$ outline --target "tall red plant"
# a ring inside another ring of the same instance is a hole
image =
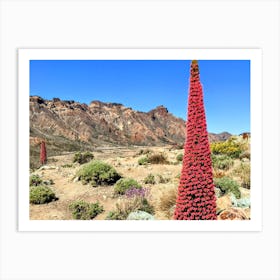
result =
[[[216,200],[213,181],[211,155],[208,137],[205,113],[202,87],[200,82],[198,62],[193,60],[191,64],[191,69],[190,84],[188,102],[188,113],[186,125],[187,137],[184,148],[184,152],[183,163],[178,191],[178,193],[174,215],[174,219],[181,220],[213,220],[217,219],[216,212]]]
[[[44,163],[45,165],[47,161],[47,157],[46,146],[44,139],[41,143],[40,150],[40,162],[43,166]]]

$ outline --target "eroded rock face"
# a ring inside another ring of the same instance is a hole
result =
[[[127,145],[131,144],[142,145],[157,145],[179,143],[184,143],[185,139],[184,127],[185,125],[184,120],[171,115],[165,107],[160,106],[147,113],[135,111],[120,104],[116,103],[105,103],[98,101],[91,102],[90,105],[83,104],[73,101],[62,101],[57,98],[50,100],[45,100],[38,96],[30,97],[30,120],[31,136],[35,137],[40,134],[52,136],[62,136],[71,140],[79,140],[84,142],[93,143],[97,142],[97,139],[110,143]]]
[[[185,121],[172,115],[165,107],[161,105],[146,113],[137,111],[118,103],[106,103],[98,101],[92,101],[89,105],[71,100],[64,101],[57,98],[50,100],[46,100],[38,96],[30,96],[30,136],[49,139],[52,139],[55,144],[61,137],[73,142],[79,141],[91,145],[109,144],[124,145],[176,145],[185,143]],[[215,141],[219,141],[221,137],[217,134],[209,134],[209,138]]]

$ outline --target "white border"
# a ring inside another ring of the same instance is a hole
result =
[[[261,49],[18,49],[18,78],[19,112],[18,116],[19,128],[19,135],[18,146],[19,154],[18,217],[18,231],[25,231],[142,231],[262,231],[262,207],[261,203],[262,185],[262,161],[261,157],[262,145],[262,130],[261,126],[262,120],[262,113],[261,109],[262,99],[262,76]],[[145,221],[81,221],[69,220],[65,221],[43,220],[29,220],[29,72],[29,61],[36,60],[47,60],[148,60],[223,60],[227,59],[236,60],[251,60],[251,66],[251,179],[251,205],[251,220],[241,221]]]

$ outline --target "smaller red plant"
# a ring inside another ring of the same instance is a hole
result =
[[[41,142],[40,151],[40,162],[42,165],[47,163],[47,157],[46,146],[45,141],[43,141]]]

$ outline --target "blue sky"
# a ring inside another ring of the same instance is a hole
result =
[[[146,112],[160,105],[166,106],[171,114],[186,119],[190,69],[191,61],[183,60],[100,60],[32,60],[30,64],[30,95],[38,95],[46,99],[57,97],[63,100],[73,100],[88,104],[94,100],[121,103],[136,110]],[[250,61],[246,60],[199,60],[200,77],[203,89],[208,131],[218,133],[225,131],[235,134],[250,131]]]

